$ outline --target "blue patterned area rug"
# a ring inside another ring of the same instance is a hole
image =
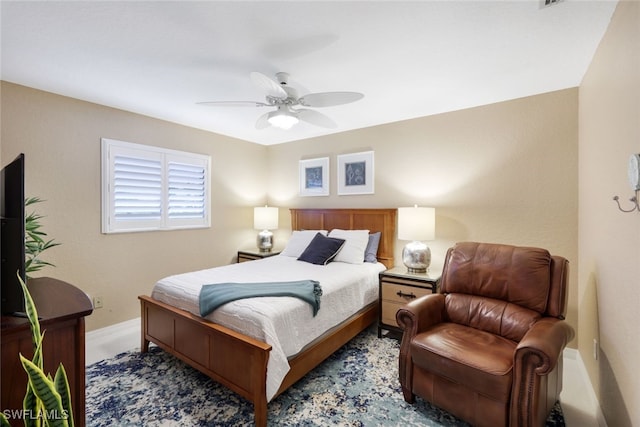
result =
[[[397,373],[398,343],[395,339],[378,338],[374,328],[360,334],[296,384],[268,404],[268,425],[273,426],[387,426],[392,425],[415,426],[467,426],[464,422],[420,399],[412,406],[403,400]],[[87,367],[86,418],[88,426],[244,426],[253,424],[253,405],[157,347],[152,347],[149,353],[127,352]],[[547,421],[547,427],[565,425],[561,407],[557,404]]]

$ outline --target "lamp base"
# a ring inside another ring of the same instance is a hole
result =
[[[404,265],[406,266],[409,273],[426,273],[431,263],[431,252],[429,247],[424,242],[415,241],[408,244],[403,248],[402,257]]]
[[[268,230],[263,230],[258,234],[257,239],[257,246],[260,252],[271,252],[273,245],[273,233]]]

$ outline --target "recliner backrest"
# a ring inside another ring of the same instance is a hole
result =
[[[457,244],[447,252],[441,283],[441,292],[447,294],[445,315],[449,321],[470,326],[496,334],[518,342],[533,323],[543,316],[563,317],[566,306],[566,286],[567,264],[563,257],[552,257],[546,249],[487,243],[463,242]]]

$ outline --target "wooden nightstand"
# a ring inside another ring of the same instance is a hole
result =
[[[272,256],[277,255],[281,252],[279,251],[261,252],[257,250],[239,250],[237,254],[237,261],[238,263],[266,258]]]
[[[437,292],[437,287],[441,272],[439,268],[430,267],[430,271],[426,273],[409,273],[405,266],[393,268],[380,273],[379,276],[379,308],[378,337],[382,337],[382,330],[384,329],[390,332],[399,333],[403,333],[396,321],[396,313],[403,305],[418,297],[428,294]]]

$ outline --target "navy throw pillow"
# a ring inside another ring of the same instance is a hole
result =
[[[333,238],[327,237],[319,233],[317,233],[303,252],[297,259],[303,261],[318,265],[325,265],[332,261],[345,243],[345,239]]]

